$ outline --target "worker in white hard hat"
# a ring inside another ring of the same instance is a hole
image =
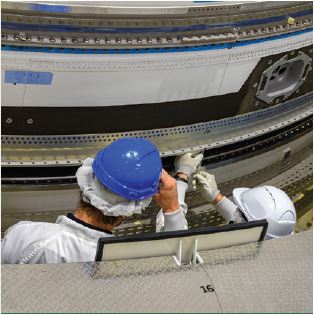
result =
[[[56,223],[22,221],[8,229],[2,242],[2,263],[20,264],[35,263],[88,262],[95,260],[98,238],[112,237],[112,230],[123,222],[126,217],[135,213],[140,214],[150,203],[153,197],[161,208],[157,218],[157,231],[168,231],[188,229],[185,215],[188,210],[184,200],[189,178],[196,170],[202,159],[202,153],[195,156],[189,153],[177,158],[175,162],[176,180],[163,170],[159,150],[150,142],[144,139],[124,138],[112,143],[97,154],[95,158],[87,158],[78,170],[76,175],[82,198],[78,207],[73,214],[59,216]]]
[[[266,234],[264,240],[281,237],[293,234],[294,228],[296,221],[296,212],[293,203],[285,192],[275,187],[267,185],[253,188],[237,188],[233,190],[233,195],[234,203],[229,199],[221,194],[216,184],[215,176],[204,171],[200,171],[193,176],[193,186],[195,190],[199,186],[203,198],[215,206],[217,211],[224,219],[230,223],[242,223],[242,222],[266,219],[268,223]]]

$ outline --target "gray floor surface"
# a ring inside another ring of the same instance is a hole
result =
[[[312,274],[313,270],[312,255],[312,230],[280,239],[263,242],[261,246],[257,244],[251,244],[200,253],[205,263],[192,266],[176,266],[172,257],[166,257],[109,262],[41,265],[2,265],[2,313],[16,312],[30,313],[43,312],[63,313],[68,312],[100,313],[127,312],[179,312],[226,313],[230,312],[255,313],[264,312],[279,313],[312,313],[313,309]]]

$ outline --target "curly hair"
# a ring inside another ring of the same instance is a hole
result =
[[[110,225],[114,227],[117,226],[122,223],[123,219],[123,216],[108,216],[104,215],[101,211],[92,205],[86,202],[81,199],[80,201],[79,208],[83,210],[87,215],[88,216],[93,218],[102,223]]]

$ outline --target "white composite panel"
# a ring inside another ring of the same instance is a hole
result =
[[[63,106],[102,106],[153,103],[201,98],[238,92],[241,87],[261,58],[267,56],[307,46],[312,43],[312,32],[299,35],[231,49],[226,49],[192,52],[149,53],[121,55],[69,54],[2,51],[2,104],[6,106]],[[15,85],[4,83],[4,70],[48,71],[54,74],[51,85],[41,85],[27,84],[22,94],[20,84]]]
[[[49,106],[89,106],[120,105],[162,102],[180,100],[203,97],[205,91],[212,95],[216,95],[224,72],[224,66],[217,65],[199,69],[178,69],[175,71],[163,70],[107,72],[55,72],[52,86],[44,85],[45,86],[27,85],[23,105],[26,106],[36,106],[36,100],[41,99],[40,105]]]
[[[4,83],[5,74],[5,71],[1,71],[1,75],[2,79],[1,84],[1,102],[2,106],[22,106],[23,104],[24,97],[26,85],[24,84],[19,84],[15,85],[6,83]]]

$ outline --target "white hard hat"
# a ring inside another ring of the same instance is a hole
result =
[[[262,186],[250,189],[248,188],[238,188],[233,190],[234,201],[246,217],[248,221],[251,221],[265,219],[268,221],[268,227],[266,232],[265,239],[275,238],[293,234],[294,227],[296,222],[296,212],[293,203],[285,192],[273,186]]]

